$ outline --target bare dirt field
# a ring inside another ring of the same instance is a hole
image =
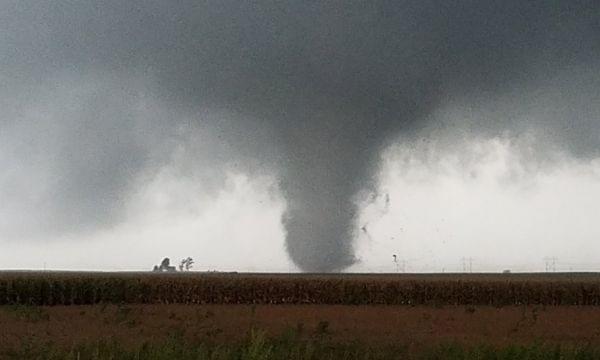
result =
[[[477,306],[386,306],[308,305],[195,305],[127,304],[123,305],[89,305],[38,307],[0,306],[0,347],[18,346],[25,339],[40,342],[51,342],[65,346],[100,339],[110,339],[126,345],[138,345],[144,342],[163,341],[167,336],[177,333],[191,340],[205,340],[219,342],[236,341],[244,337],[251,328],[264,329],[268,334],[276,336],[291,330],[306,336],[325,336],[336,342],[361,341],[371,343],[403,344],[417,347],[438,343],[455,342],[467,345],[490,344],[495,345],[540,343],[572,345],[585,344],[600,345],[600,307],[559,306],[497,307]]]

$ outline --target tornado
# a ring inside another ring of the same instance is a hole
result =
[[[596,156],[600,145],[598,113],[600,39],[600,4],[596,1],[386,1],[350,2],[176,1],[81,1],[1,0],[0,29],[0,165],[7,170],[0,178],[0,233],[6,234],[36,228],[61,234],[106,230],[118,222],[140,175],[159,170],[175,151],[206,140],[193,135],[208,127],[217,135],[209,151],[211,175],[232,161],[244,165],[249,172],[266,170],[276,176],[286,208],[282,216],[288,255],[303,272],[342,271],[356,262],[354,247],[361,196],[375,192],[381,152],[400,138],[417,141],[428,128],[470,135],[507,133],[515,137],[524,129],[546,129],[554,144],[579,157]],[[444,103],[464,103],[467,109],[482,107],[496,115],[436,124],[431,115]],[[542,103],[553,109],[538,116],[521,116],[518,110]],[[510,111],[502,113],[495,104],[510,98]],[[186,166],[192,167],[199,154],[189,153]],[[539,102],[550,94],[561,101]],[[523,103],[521,93],[527,93],[532,102]]]

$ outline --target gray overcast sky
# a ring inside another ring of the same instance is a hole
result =
[[[200,268],[276,271],[391,271],[391,254],[398,253],[414,271],[456,270],[460,257],[475,257],[480,270],[495,270],[508,266],[528,270],[539,269],[542,257],[561,255],[564,266],[594,267],[600,260],[593,255],[600,230],[595,219],[599,204],[600,96],[600,4],[596,1],[383,1],[327,2],[151,1],[72,1],[0,0],[0,235],[2,267],[21,268],[48,266],[75,269],[145,269],[164,256],[196,258]]]

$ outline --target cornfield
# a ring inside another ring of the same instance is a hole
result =
[[[225,304],[311,304],[378,305],[491,305],[495,306],[520,305],[600,305],[600,278],[590,275],[558,275],[554,276],[534,275],[485,276],[441,275],[424,276],[408,275],[298,275],[186,274],[106,273],[11,273],[0,273],[0,305],[18,304],[27,305],[76,305],[106,303]]]

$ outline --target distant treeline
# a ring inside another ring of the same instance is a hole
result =
[[[363,305],[370,304],[393,305],[488,305],[496,306],[519,305],[600,305],[600,277],[596,275],[561,275],[553,276],[537,275],[475,276],[453,275],[428,276],[402,275],[331,275],[285,275],[205,274],[83,273],[0,273],[0,305],[14,304],[31,305],[61,305],[111,303],[245,304],[334,304]]]

